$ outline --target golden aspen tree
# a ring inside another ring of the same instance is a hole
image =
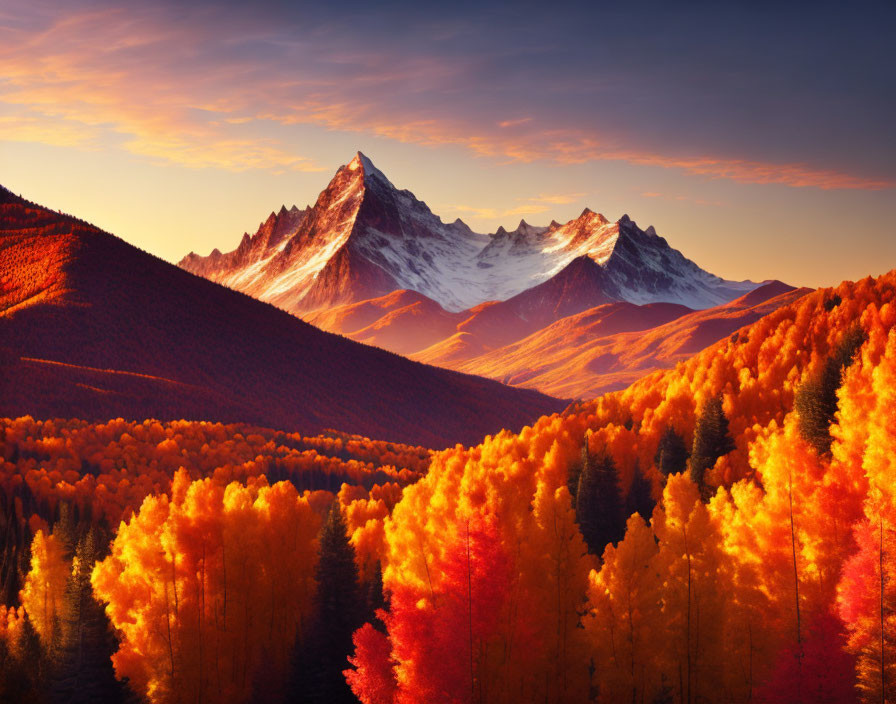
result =
[[[654,534],[640,515],[633,515],[628,519],[625,537],[617,546],[608,545],[603,555],[603,563],[599,571],[592,570],[589,578],[588,613],[584,620],[595,669],[594,678],[602,702],[641,701],[653,701],[662,689],[661,673],[653,659],[656,649],[656,637],[661,618],[662,577],[657,571],[656,559],[658,550]]]
[[[65,602],[65,590],[71,568],[70,561],[66,559],[63,547],[55,535],[48,535],[42,530],[38,530],[32,541],[30,569],[26,577],[20,597],[23,606],[40,638],[41,644],[48,653],[55,647],[59,634],[60,621],[64,618]]]
[[[654,567],[664,579],[662,614],[658,625],[666,635],[667,648],[659,656],[658,667],[683,702],[704,701],[723,689],[725,664],[722,657],[726,601],[730,580],[718,525],[701,499],[699,488],[686,474],[670,476],[663,494],[663,505],[654,512],[653,526],[659,548]]]
[[[282,686],[286,678],[288,654],[308,615],[312,593],[317,531],[321,519],[289,483],[248,487],[233,483],[224,488],[209,479],[191,482],[185,471],[177,474],[172,485],[172,496],[148,497],[132,520],[120,525],[110,556],[96,566],[91,579],[96,597],[107,603],[107,613],[122,639],[113,661],[118,677],[128,677],[133,688],[153,702],[211,701],[234,702],[247,701],[263,664],[267,679]]]

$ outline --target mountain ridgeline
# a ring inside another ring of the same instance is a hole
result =
[[[199,420],[254,423],[284,430],[310,433],[332,428],[382,439],[437,447],[477,441],[486,434],[530,423],[543,414],[562,410],[563,402],[541,394],[409,361],[391,353],[360,344],[320,330],[276,308],[182,270],[84,222],[23,200],[2,188],[0,202],[0,417],[31,415],[40,418]],[[280,236],[272,227],[269,242]]]
[[[424,294],[452,313],[489,301],[506,300],[556,277],[566,278],[571,264],[577,276],[589,282],[579,294],[587,308],[616,299],[635,303],[674,302],[693,308],[705,308],[730,301],[756,287],[756,283],[727,281],[706,272],[673,248],[650,227],[643,231],[625,214],[615,223],[588,209],[571,222],[535,228],[524,221],[511,233],[502,228],[492,235],[475,233],[459,219],[446,224],[408,190],[399,190],[360,152],[349,164],[341,167],[313,206],[304,210],[283,208],[269,217],[254,236],[244,235],[238,249],[223,255],[217,249],[205,258],[192,252],[179,263],[181,267],[302,315],[407,289]]]
[[[638,358],[602,349],[627,347],[631,340],[617,335],[612,340],[589,322],[612,311],[619,333],[652,331],[650,339],[658,343],[665,334],[676,334],[675,348],[692,353],[732,333],[758,316],[732,313],[755,305],[765,313],[792,299],[791,288],[780,282],[728,281],[708,273],[671,246],[650,227],[643,231],[626,214],[614,222],[587,208],[575,220],[538,227],[522,221],[514,231],[499,228],[494,234],[476,234],[461,220],[445,223],[409,191],[397,189],[360,151],[349,164],[341,167],[313,206],[273,211],[254,236],[245,233],[238,248],[223,255],[217,248],[207,258],[191,253],[180,262],[180,267],[292,312],[318,327],[437,366],[483,375],[506,383],[565,397],[588,397],[624,386],[652,370],[668,367],[684,356],[659,343]],[[700,326],[669,328],[668,323],[689,314]],[[682,340],[681,329],[693,330],[693,336]],[[587,348],[602,348],[599,360]],[[752,304],[743,296],[758,291]]]

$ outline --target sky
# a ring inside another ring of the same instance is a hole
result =
[[[229,250],[278,207],[313,203],[338,168],[361,150],[400,188],[409,188],[447,222],[460,217],[477,231],[569,220],[588,207],[614,220],[626,213],[642,227],[653,225],[672,245],[712,273],[735,279],[780,279],[795,285],[826,286],[896,268],[896,66],[891,49],[896,30],[895,3],[651,2],[354,2],[109,2],[105,0],[0,0],[0,183],[31,200],[79,216],[172,263],[191,251]]]

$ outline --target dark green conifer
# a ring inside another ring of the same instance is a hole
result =
[[[576,518],[589,552],[598,556],[602,554],[607,543],[616,542],[623,537],[625,524],[616,468],[612,457],[605,455],[595,458],[586,452],[585,463],[579,479],[576,495]]]
[[[382,626],[376,615],[377,610],[389,610],[388,601],[384,592],[383,582],[382,565],[380,561],[377,561],[373,574],[367,587],[367,617],[365,621],[373,622],[376,626]]]
[[[657,468],[664,477],[685,471],[689,454],[684,438],[676,432],[672,426],[668,425],[660,439],[654,460]]]
[[[59,629],[60,639],[54,663],[54,673],[51,689],[52,701],[90,704],[94,702],[119,702],[124,700],[125,688],[116,680],[110,657],[115,650],[115,642],[108,619],[101,604],[94,599],[90,582],[90,575],[97,560],[101,558],[108,541],[96,527],[91,527],[76,544],[74,566],[65,592],[66,616]]]
[[[0,638],[0,702],[21,702],[25,704],[38,703],[40,699],[35,683],[32,679],[31,670],[23,660],[13,655],[5,639]],[[31,634],[36,635],[33,630]]]
[[[703,407],[696,423],[692,453],[690,459],[690,474],[691,478],[705,496],[707,492],[705,480],[705,472],[714,466],[717,460],[735,449],[735,443],[729,431],[729,423],[723,409],[721,396],[718,395],[707,401]]]
[[[33,624],[26,614],[22,628],[18,648],[19,679],[21,684],[24,701],[43,701],[51,663],[41,643],[40,638]]]
[[[652,487],[650,482],[641,470],[640,463],[636,460],[632,482],[626,499],[625,508],[625,514],[626,518],[637,512],[645,521],[650,521],[655,504],[652,494]]]
[[[797,390],[794,400],[794,407],[798,414],[799,427],[800,433],[806,441],[813,445],[819,454],[829,453],[832,440],[829,427],[834,420],[838,404],[837,391],[841,385],[844,370],[851,365],[857,352],[865,340],[865,334],[860,326],[854,325],[845,334],[839,345],[832,350],[819,370],[805,381]]]
[[[585,434],[585,438],[580,456],[572,462],[568,469],[567,475],[567,486],[571,497],[573,508],[575,506],[579,480],[583,470],[590,460],[588,448],[588,438],[590,431]]]
[[[354,550],[349,541],[345,525],[338,502],[334,502],[321,531],[319,549],[319,559],[316,571],[317,588],[311,622],[303,640],[295,649],[291,690],[291,697],[295,702],[346,704],[355,703],[356,699],[349,688],[342,673],[348,666],[347,658],[353,651],[352,633],[363,625],[368,608],[367,597],[361,590]]]

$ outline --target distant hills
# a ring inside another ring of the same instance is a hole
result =
[[[206,257],[190,253],[179,266],[283,308],[321,328],[434,365],[473,373],[558,396],[586,398],[624,386],[655,369],[668,367],[801,294],[781,282],[726,281],[707,272],[669,245],[652,227],[642,230],[627,215],[614,222],[587,208],[574,220],[537,227],[522,221],[515,230],[478,235],[460,220],[446,224],[409,191],[399,189],[361,152],[339,170],[313,206],[273,211],[252,237],[246,233],[237,249],[223,255],[218,249]]]
[[[408,190],[400,190],[360,151],[347,165],[341,167],[313,206],[272,212],[253,237],[245,233],[237,249],[225,254],[216,249],[206,258],[190,252],[180,263],[181,267],[301,315],[382,296],[401,289],[417,291],[454,313],[488,301],[503,301],[565,273],[572,262],[580,260],[576,275],[590,279],[575,300],[565,302],[577,312],[609,300],[625,300],[635,303],[674,302],[698,309],[724,303],[756,287],[756,283],[727,281],[706,272],[673,248],[651,228],[640,230],[626,215],[614,222],[586,208],[579,217],[563,225],[553,222],[547,227],[533,227],[524,221],[511,233],[502,228],[492,235],[475,233],[460,219],[446,224]]]
[[[437,447],[476,441],[503,428],[518,429],[542,415],[560,410],[565,403],[542,394],[425,365],[321,331],[287,313],[168,264],[91,225],[24,200],[2,188],[0,204],[0,415],[107,419],[111,417],[237,421],[311,433],[328,427],[383,439]],[[283,235],[272,227],[266,247]]]

